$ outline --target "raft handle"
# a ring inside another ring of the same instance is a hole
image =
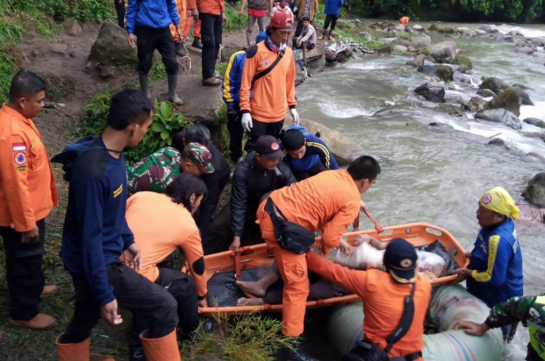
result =
[[[426,231],[429,233],[433,234],[437,236],[441,236],[444,234],[439,230],[434,228],[426,227]]]

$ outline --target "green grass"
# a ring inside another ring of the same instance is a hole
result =
[[[247,28],[248,18],[246,14],[240,18],[239,13],[239,7],[234,7],[228,4],[225,4],[225,14],[228,20],[227,26],[224,26],[223,29],[228,32],[238,31]]]

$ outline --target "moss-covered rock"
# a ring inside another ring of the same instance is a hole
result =
[[[495,97],[490,103],[489,108],[492,109],[505,109],[513,112],[516,116],[520,116],[520,111],[521,101],[519,96],[517,92],[514,88],[509,88]]]
[[[468,73],[471,69],[472,71],[472,63],[469,57],[462,55],[456,55],[456,56],[452,63],[456,64],[461,66],[461,69],[460,69],[462,73]]]
[[[495,93],[495,94],[499,94],[503,91],[509,88],[509,86],[507,83],[500,79],[495,77],[485,77],[479,88],[480,89],[488,89]]]
[[[435,66],[437,70],[436,74],[435,75],[444,81],[452,81],[453,79],[453,75],[454,71],[453,68],[447,65],[441,65],[437,64]]]
[[[421,54],[428,56],[430,56],[431,52],[432,51],[428,48],[424,48],[426,49],[422,49],[418,52]]]

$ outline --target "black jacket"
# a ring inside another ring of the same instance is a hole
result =
[[[273,171],[263,169],[259,166],[255,157],[255,152],[251,152],[247,156],[236,168],[232,180],[231,203],[231,228],[235,236],[242,236],[247,211],[256,212],[259,205],[259,201],[262,196],[277,189],[294,184],[296,180],[288,166],[281,161]]]
[[[208,148],[212,155],[212,160],[211,162],[214,167],[215,171],[209,174],[204,174],[200,177],[204,182],[206,184],[208,193],[206,197],[203,201],[194,217],[201,234],[201,239],[205,238],[210,226],[212,215],[216,209],[218,203],[222,192],[229,180],[230,174],[230,167],[220,151],[214,146],[214,145],[209,144]]]

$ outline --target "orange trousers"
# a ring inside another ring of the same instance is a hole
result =
[[[176,5],[177,10],[180,20],[179,26],[183,33],[186,26],[187,18],[187,13],[186,0],[177,0]],[[182,42],[176,30],[176,27],[172,24],[169,26],[171,33],[176,43]],[[183,34],[185,38],[185,36],[187,35]]]
[[[266,200],[260,204],[257,213],[257,219],[256,223],[260,225],[262,236],[268,246],[273,252],[276,262],[284,283],[283,292],[283,312],[282,316],[283,322],[283,327],[282,331],[283,335],[290,337],[298,337],[304,332],[304,320],[306,309],[306,304],[309,291],[309,283],[306,259],[305,255],[298,255],[280,247],[274,233],[274,227],[269,214],[264,211]]]
[[[183,30],[183,34],[184,38],[186,38],[190,32],[191,26],[193,22],[193,17],[188,17],[185,24],[185,28]],[[195,21],[195,25],[193,35],[193,37],[201,38],[201,22],[202,21],[199,20]]]

